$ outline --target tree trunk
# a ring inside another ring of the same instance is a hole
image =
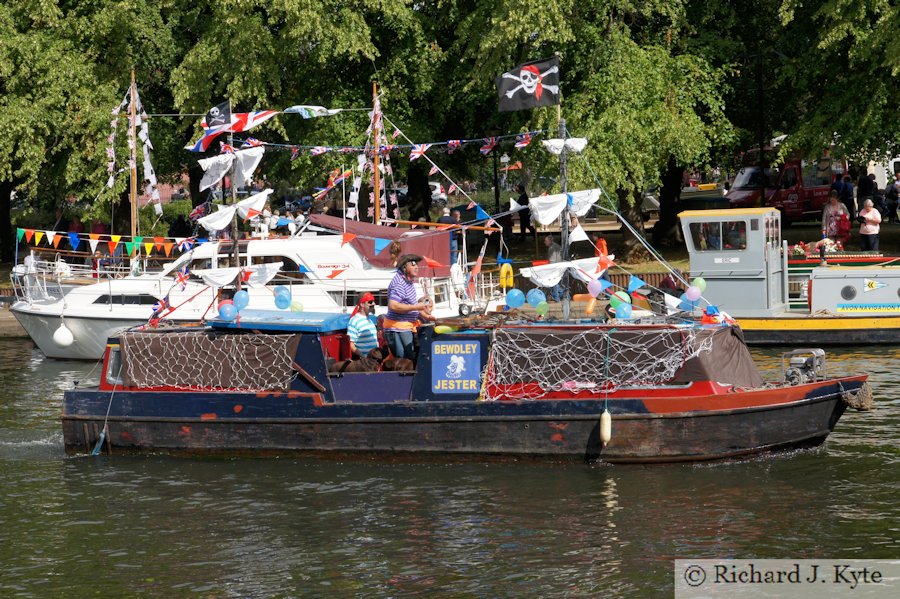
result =
[[[15,253],[15,233],[13,230],[11,222],[11,196],[14,189],[14,185],[12,181],[0,181],[0,261],[6,262],[13,260]]]
[[[630,193],[617,189],[621,217],[626,220],[637,233],[645,237],[642,215],[640,209],[641,191]],[[642,262],[650,259],[650,255],[641,243],[627,227],[622,226],[621,230],[623,242],[621,251],[617,257],[617,261],[627,263]]]
[[[665,247],[675,247],[683,244],[677,217],[679,210],[681,187],[685,167],[676,165],[674,158],[670,158],[667,168],[662,178],[662,186],[659,193],[660,213],[659,221],[654,225],[652,240],[654,247],[660,248]]]
[[[188,169],[189,181],[189,192],[191,200],[191,204],[192,208],[195,208],[206,201],[208,198],[208,193],[202,193],[200,190],[200,185],[204,172],[198,163],[196,163]]]

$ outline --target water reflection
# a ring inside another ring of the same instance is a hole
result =
[[[405,464],[282,459],[192,459],[158,456],[64,457],[59,426],[61,390],[97,377],[92,364],[43,360],[28,344],[0,340],[0,481],[4,490],[0,529],[0,559],[4,565],[0,594],[33,597],[94,594],[167,596],[194,595],[225,597],[321,595],[586,596],[644,597],[671,594],[672,562],[675,557],[896,557],[900,549],[897,389],[899,376],[892,370],[900,348],[856,349],[829,352],[830,375],[870,370],[877,408],[870,413],[847,412],[824,447],[735,462],[644,467],[568,466],[523,463]],[[751,350],[770,379],[780,376],[780,350]]]

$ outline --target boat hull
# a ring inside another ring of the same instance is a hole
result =
[[[122,318],[113,315],[92,317],[70,316],[65,317],[65,325],[72,331],[74,340],[70,346],[61,346],[54,341],[53,335],[63,322],[59,314],[45,313],[13,305],[10,310],[33,341],[45,356],[56,359],[95,360],[102,358],[106,348],[106,342],[109,337],[115,337],[121,330],[147,323],[146,319]]]
[[[740,317],[738,321],[748,345],[781,345],[800,346],[884,344],[895,344],[900,336],[900,316],[872,316],[868,317],[788,315],[780,317]]]
[[[792,447],[817,445],[827,437],[846,408],[843,394],[860,390],[865,376],[799,386],[701,397],[630,398],[581,400],[482,401],[400,401],[370,404],[324,404],[316,394],[278,393],[115,392],[87,391],[70,391],[65,393],[63,423],[64,443],[70,453],[91,452],[106,426],[105,451],[160,451],[226,454],[303,452],[317,454],[405,454],[425,458],[461,456],[531,457],[565,461],[603,461],[615,463],[690,461],[722,459]],[[600,441],[600,415],[606,407],[612,415],[612,439],[604,448]]]

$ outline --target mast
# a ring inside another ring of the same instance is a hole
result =
[[[374,224],[380,224],[380,175],[379,171],[380,131],[381,126],[379,116],[377,93],[377,82],[373,80],[373,131],[374,141],[373,160],[374,182]]]
[[[131,211],[130,215],[131,225],[130,231],[132,240],[137,236],[138,225],[137,212],[137,178],[136,155],[136,141],[137,137],[136,132],[136,105],[135,98],[136,94],[135,73],[133,66],[131,72],[130,103],[130,116],[129,120],[130,126],[129,130],[130,134],[130,197]]]
[[[562,216],[562,220],[560,228],[561,234],[561,251],[563,260],[567,260],[569,253],[569,210],[565,209]],[[563,273],[562,284],[563,298],[562,303],[563,319],[568,321],[570,313],[569,286],[569,278],[568,269]],[[560,154],[560,184],[562,193],[567,193],[567,149],[564,142],[562,151]],[[561,117],[559,105],[557,106],[559,129],[559,136],[565,141],[567,136],[566,123],[565,119]]]

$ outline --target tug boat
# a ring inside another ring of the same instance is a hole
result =
[[[900,266],[895,266],[893,259],[871,255],[877,264],[857,255],[853,260],[861,266],[849,266],[847,257],[821,256],[816,267],[792,263],[788,245],[781,237],[781,214],[772,207],[722,210],[684,211],[679,215],[690,258],[691,276],[703,278],[707,285],[702,298],[737,320],[749,345],[843,345],[896,343],[900,329]]]
[[[823,350],[795,350],[782,356],[782,381],[764,383],[736,326],[719,326],[526,322],[515,315],[459,319],[420,329],[415,371],[329,372],[329,363],[350,358],[346,314],[295,312],[246,309],[237,322],[213,321],[207,328],[179,328],[125,332],[107,343],[99,387],[65,391],[62,420],[64,443],[68,453],[164,452],[182,454],[292,454],[380,456],[405,455],[417,458],[541,458],[557,461],[635,463],[715,460],[823,443],[849,405],[864,409],[872,397],[864,375],[827,378]]]

